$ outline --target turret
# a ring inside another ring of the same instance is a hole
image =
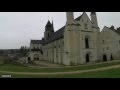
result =
[[[91,12],[91,20],[93,24],[97,27],[98,27],[97,17],[96,12]]]
[[[74,20],[74,16],[73,12],[66,12],[67,22],[67,24],[71,24]]]

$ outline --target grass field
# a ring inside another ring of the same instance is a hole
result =
[[[85,70],[89,70],[97,68],[107,67],[109,66],[120,65],[120,61],[116,62],[112,62],[99,64],[91,65],[83,65],[75,67],[71,67],[57,68],[38,68],[26,67],[18,65],[4,64],[6,65],[2,64],[4,65],[0,65],[0,71],[6,71],[15,72],[27,72],[38,73],[43,72],[41,73],[45,72],[49,73],[54,72],[52,73],[57,72],[69,72],[74,71]],[[13,78],[17,78],[15,77],[20,78],[97,78],[95,77],[100,78],[114,78],[119,77],[120,79],[120,68],[115,68],[117,69],[112,69],[100,71],[89,72],[85,73],[71,74],[53,75],[36,75],[38,74],[34,75],[18,74],[2,73],[0,72],[0,78],[1,76],[1,75],[8,74],[12,75]]]
[[[104,71],[91,72],[79,74],[75,74],[61,75],[20,75],[12,74],[12,77],[15,78],[120,78],[120,68],[116,68],[118,69],[102,70]],[[0,75],[3,75],[5,73],[0,73]],[[7,74],[6,72],[5,74]]]
[[[87,65],[89,66],[84,65],[82,66],[83,65],[76,67],[71,67],[57,68],[38,68],[26,67],[19,65],[15,65],[7,64],[3,65],[5,64],[0,65],[0,71],[5,71],[20,72],[68,72],[72,71],[85,70],[93,69],[102,67],[106,67],[114,65],[120,65],[120,62],[110,62],[108,63],[97,64],[93,65],[95,64],[91,65]]]

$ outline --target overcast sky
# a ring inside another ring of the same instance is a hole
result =
[[[30,42],[31,39],[35,39],[39,40],[40,39],[44,36],[45,26],[48,20],[48,18],[51,22],[53,19],[55,31],[62,27],[66,22],[66,13],[64,12],[0,12],[0,49],[13,49],[20,48],[22,46],[29,46]],[[109,26],[114,25],[116,28],[120,26],[120,12],[97,12],[98,22],[99,26],[101,29],[101,31],[104,26]],[[74,19],[82,14],[82,12],[74,12]],[[90,18],[90,14],[88,11],[87,13]]]

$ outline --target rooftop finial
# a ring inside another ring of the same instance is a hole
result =
[[[53,16],[52,18],[52,26],[53,24]]]

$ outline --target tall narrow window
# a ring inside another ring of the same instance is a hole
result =
[[[85,46],[88,50],[89,46],[89,39],[87,38],[85,38]]]
[[[111,53],[110,61],[111,60],[113,60],[113,57]]]

